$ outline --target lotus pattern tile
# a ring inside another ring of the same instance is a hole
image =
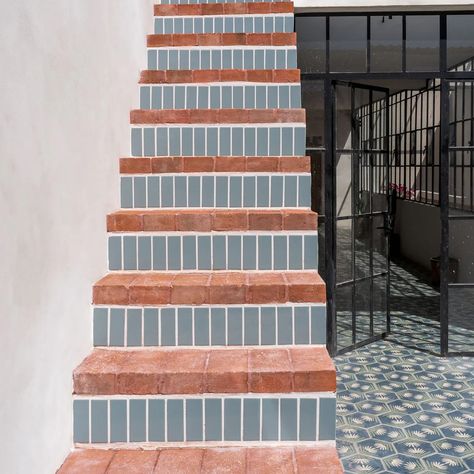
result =
[[[390,338],[358,349],[335,358],[338,371],[337,436],[338,451],[347,473],[465,473],[474,472],[474,359],[458,357],[446,359],[392,342]]]

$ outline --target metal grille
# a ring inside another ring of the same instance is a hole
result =
[[[390,150],[388,187],[396,190],[399,198],[432,205],[439,205],[440,154],[439,137],[440,120],[439,115],[440,85],[438,81],[432,81],[426,88],[419,90],[405,90],[391,95],[389,99],[389,145]],[[385,101],[377,101],[372,106],[372,110],[367,106],[362,107],[358,113],[361,123],[363,141],[363,149],[382,149],[385,136],[384,114],[380,110]],[[382,155],[374,153],[372,167],[374,192],[382,194],[386,192],[386,182],[384,174],[384,164]],[[362,188],[367,190],[371,169],[366,155],[366,163],[362,163],[361,172]],[[368,137],[371,128],[373,136],[373,145],[369,148]]]

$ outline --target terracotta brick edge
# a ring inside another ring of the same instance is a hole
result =
[[[187,273],[183,272],[117,273],[108,274],[96,283],[93,288],[93,304],[130,305],[172,305],[235,304],[254,304],[298,302],[325,303],[326,299],[325,285],[317,271],[287,272],[248,272],[238,271],[234,272],[221,271],[217,272],[199,272]]]
[[[293,2],[260,2],[256,3],[228,3],[206,4],[183,4],[163,5],[165,4],[154,5],[154,16],[190,16],[213,15],[229,15],[252,14],[293,13],[294,9]]]
[[[243,474],[259,472],[271,472],[283,474],[312,474],[316,473],[333,474],[343,474],[343,468],[338,456],[336,447],[278,447],[248,448],[240,447],[230,448],[226,447],[218,448],[173,448],[141,450],[123,449],[118,450],[78,449],[69,454],[57,474],[100,474],[126,472],[130,473],[177,474],[197,474],[223,471],[234,474]]]
[[[188,349],[182,348],[178,351],[160,348],[154,349],[125,351],[96,349],[74,370],[73,377],[75,395],[133,395],[227,393],[279,393],[336,392],[336,374],[335,367],[325,347],[299,347],[297,348],[264,348]]]
[[[265,45],[272,46],[296,46],[296,33],[203,33],[201,34],[152,34],[147,36],[147,46],[151,48],[156,47],[196,46],[228,46],[232,45],[245,46],[261,46]]]
[[[294,172],[310,173],[311,169],[310,157],[306,156],[296,157],[292,156],[278,157],[280,156],[268,157],[207,156],[199,157],[190,156],[186,157],[177,156],[175,157],[152,157],[142,158],[128,157],[120,159],[120,173],[125,174],[177,173],[198,172]]]
[[[254,70],[226,69],[213,69],[209,70],[168,70],[164,71],[152,70],[146,70],[141,72],[139,84],[187,83],[218,82],[255,82],[298,83],[300,80],[300,69]]]
[[[206,232],[217,231],[244,231],[261,230],[274,231],[297,230],[317,230],[317,214],[309,209],[223,209],[206,208],[202,209],[186,209],[182,210],[166,209],[134,210],[120,210],[107,215],[107,232],[158,232],[181,231]]]
[[[305,109],[178,109],[165,110],[132,110],[130,113],[130,120],[131,124],[170,124],[193,123],[206,124],[277,123],[305,123]]]

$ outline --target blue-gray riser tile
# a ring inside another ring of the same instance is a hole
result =
[[[174,443],[212,442],[224,445],[228,443],[303,442],[335,441],[336,400],[333,394],[305,394],[301,396],[296,394],[265,397],[224,395],[212,397],[204,395],[200,397],[153,397],[127,398],[115,397],[110,399],[76,398],[73,403],[74,421],[74,442],[87,444],[120,443]]]
[[[309,208],[311,204],[311,174],[247,175],[221,175],[212,174],[127,176],[121,176],[121,207],[125,209],[136,208],[269,208]]]
[[[145,271],[216,270],[318,270],[318,236],[316,232],[310,234],[292,233],[266,234],[262,232],[258,234],[227,234],[220,232],[211,234],[189,235],[153,235],[127,234],[111,235],[108,239],[108,266],[110,271]]]
[[[275,306],[269,305],[217,306],[117,307],[97,306],[93,308],[93,339],[95,347],[161,347],[252,346],[326,345],[326,308],[325,304],[313,305],[301,304]]]
[[[234,15],[196,16],[156,17],[154,24],[154,34],[197,34],[228,33],[269,33],[278,32],[289,33],[294,31],[294,18],[293,14],[280,14],[276,15]]]
[[[287,1],[289,0],[163,0],[159,3],[164,4],[188,4],[211,3],[255,3],[273,1],[271,2]]]
[[[207,84],[203,85],[189,84],[146,86],[140,86],[140,108],[147,110],[153,109],[157,110],[162,109],[243,109],[254,109],[301,108],[301,84],[275,84],[250,84],[246,85],[238,84]]]
[[[162,156],[305,156],[306,148],[306,124],[295,124],[229,125],[212,125],[195,125],[181,126],[167,125],[151,127],[143,126],[135,126],[131,128],[131,157]]]
[[[193,70],[226,69],[252,70],[257,69],[293,69],[297,67],[297,55],[296,48],[292,46],[284,46],[280,47],[266,46],[259,47],[247,46],[230,47],[226,46],[211,47],[148,48],[148,70]]]

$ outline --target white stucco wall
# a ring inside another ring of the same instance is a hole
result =
[[[72,425],[71,372],[91,348],[91,285],[106,271],[106,213],[119,207],[118,157],[129,151],[128,111],[138,104],[137,79],[146,62],[145,35],[152,30],[152,0],[20,0],[4,1],[0,1],[0,212],[0,350],[0,472],[9,474],[52,473],[57,469],[72,445]]]

